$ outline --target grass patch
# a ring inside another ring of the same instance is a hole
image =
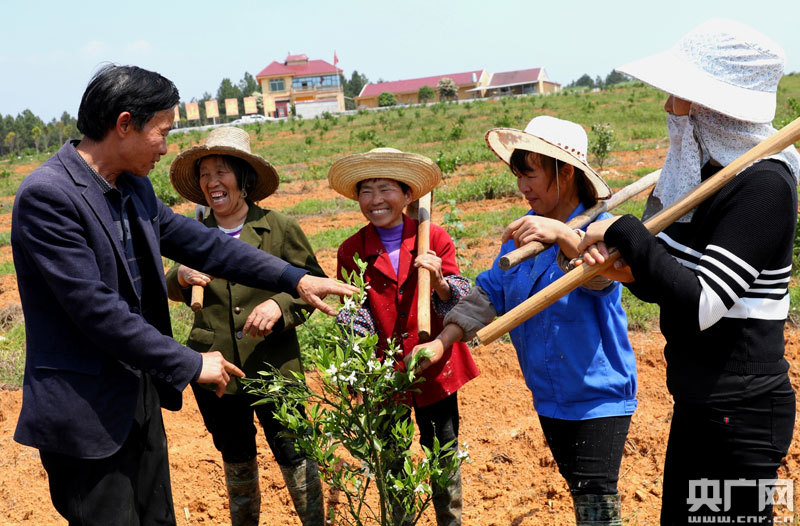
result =
[[[518,194],[518,190],[516,182],[513,178],[497,175],[483,175],[471,180],[465,180],[460,182],[455,185],[451,185],[443,188],[437,192],[437,199],[443,201],[455,201],[456,203],[514,196]]]
[[[607,179],[606,181],[610,187],[616,191],[629,185],[639,180],[639,177],[627,177],[629,178]]]
[[[10,245],[10,242],[11,232],[9,231],[5,232],[0,233],[0,247]]]
[[[182,344],[186,343],[194,321],[194,314],[188,306],[182,303],[170,301],[169,304],[170,317],[172,326],[173,338],[177,341]]]
[[[638,168],[634,170],[630,173],[634,176],[638,179],[655,171],[658,168],[641,167],[643,168]]]
[[[362,227],[358,226],[354,226],[352,227],[346,227],[322,231],[316,234],[309,236],[309,241],[315,251],[330,248],[337,248],[349,237],[357,232]]]
[[[660,308],[657,304],[644,302],[636,297],[625,287],[622,288],[622,294],[621,303],[626,312],[628,321],[628,326],[629,330],[641,330],[645,331],[657,326],[660,314]]]
[[[359,208],[357,202],[343,198],[336,198],[331,200],[309,199],[300,202],[293,206],[280,209],[281,212],[294,217],[315,216],[323,216],[332,215],[344,211],[357,211]]]
[[[620,215],[631,214],[640,219],[644,211],[646,200],[642,199],[640,200],[630,200],[622,204],[610,212],[615,215]]]
[[[0,275],[4,275],[11,274],[16,275],[16,272],[13,261],[9,260],[8,262],[0,263]]]
[[[7,384],[12,386],[21,387],[24,373],[25,351],[25,328],[24,323],[15,323],[4,333],[2,341],[0,339],[0,384]]]
[[[465,214],[462,219],[467,224],[461,235],[462,238],[480,238],[488,236],[493,236],[497,237],[497,245],[499,248],[500,242],[499,236],[503,231],[511,222],[527,213],[528,209],[518,206],[514,206],[507,209],[488,212],[476,212]]]

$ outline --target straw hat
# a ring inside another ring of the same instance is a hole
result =
[[[598,199],[607,199],[611,194],[611,190],[598,174],[587,164],[586,157],[588,142],[585,130],[579,124],[549,116],[537,116],[530,121],[524,131],[510,128],[497,128],[489,130],[485,137],[488,146],[502,161],[509,165],[513,150],[518,149],[534,152],[562,161],[582,170],[589,183],[595,189]]]
[[[170,179],[173,186],[180,195],[188,200],[203,205],[208,205],[199,184],[197,169],[197,161],[210,155],[227,155],[239,158],[249,163],[258,176],[247,196],[252,202],[256,202],[274,193],[279,183],[279,177],[273,166],[260,156],[251,153],[249,133],[239,128],[230,126],[213,129],[208,135],[203,145],[195,146],[183,152],[175,158],[170,169]]]
[[[687,34],[667,51],[619,66],[616,70],[633,77],[670,94],[740,120],[759,123],[770,123],[774,118],[776,107],[776,94],[778,83],[784,72],[785,54],[779,45],[764,35],[745,25],[732,20],[714,19],[702,24]]]
[[[418,154],[408,153],[392,148],[376,148],[366,153],[352,154],[339,159],[333,163],[329,171],[328,178],[330,186],[340,194],[354,200],[358,200],[357,185],[360,181],[379,178],[390,179],[404,183],[409,186],[414,200],[428,193],[441,182],[441,172],[438,166],[433,161],[426,157]]]

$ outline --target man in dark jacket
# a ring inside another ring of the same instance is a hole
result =
[[[79,107],[78,126],[84,139],[70,142],[23,181],[14,201],[12,247],[26,326],[27,341],[23,404],[14,439],[38,449],[49,478],[51,496],[56,509],[72,524],[112,525],[175,524],[168,469],[167,448],[160,408],[180,409],[182,390],[192,381],[215,384],[221,396],[231,376],[243,373],[217,353],[200,354],[172,340],[161,255],[214,275],[253,287],[296,293],[313,306],[330,314],[334,310],[320,300],[327,294],[350,294],[352,288],[325,278],[313,277],[281,260],[173,212],[156,198],[147,175],[166,151],[166,136],[171,128],[179,95],[173,83],[160,75],[134,66],[108,66],[101,69],[89,83]]]

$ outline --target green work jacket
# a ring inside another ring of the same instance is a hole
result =
[[[241,368],[248,378],[256,378],[258,372],[266,369],[265,364],[272,365],[289,377],[291,371],[302,372],[299,347],[295,327],[304,321],[302,310],[313,311],[305,302],[287,293],[255,289],[221,279],[214,279],[205,287],[203,309],[196,314],[186,345],[199,352],[219,351],[227,360]],[[239,239],[253,246],[280,258],[297,267],[306,269],[314,276],[325,276],[306,237],[297,222],[290,217],[277,212],[260,208],[250,202],[248,213]],[[253,337],[242,332],[245,322],[254,307],[271,298],[281,307],[282,317],[275,325],[271,333],[262,337]],[[190,302],[190,288],[182,289],[177,281],[177,264],[166,275],[169,297],[183,296],[186,303]],[[226,394],[245,393],[239,378],[233,378],[226,388]],[[213,212],[203,222],[210,228],[218,228]],[[213,390],[213,385],[200,384]]]

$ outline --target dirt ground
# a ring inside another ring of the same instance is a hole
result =
[[[504,342],[471,349],[482,374],[460,390],[461,440],[469,443],[472,462],[463,466],[464,503],[464,525],[506,526],[550,526],[574,524],[571,499],[547,446],[511,345]],[[649,332],[631,332],[630,337],[638,359],[639,407],[633,418],[620,473],[623,514],[627,525],[658,525],[663,460],[672,406],[664,376],[663,339],[656,329]],[[221,461],[205,429],[192,395],[184,394],[184,409],[177,413],[163,412],[168,438],[175,510],[179,526],[230,524]],[[36,450],[18,445],[12,438],[21,404],[21,390],[0,390],[0,525],[65,525],[50,503],[46,476]],[[258,435],[262,497],[261,524],[270,526],[299,525],[278,468],[261,432]],[[282,185],[278,193],[261,203],[266,207],[281,208],[308,198],[330,199],[336,196],[324,181],[299,181]],[[621,152],[606,177],[611,179],[641,167],[658,167],[666,150],[658,149],[647,152]],[[318,230],[364,223],[360,213],[301,219],[301,225],[309,236]],[[794,389],[800,389],[800,330],[791,327],[786,330],[787,352]],[[496,239],[469,246],[467,256],[476,268],[487,268],[496,251]],[[778,477],[790,478],[800,472],[800,440],[795,439]],[[14,277],[0,277],[0,307],[19,301]],[[522,203],[515,198],[479,203],[464,203],[458,206],[466,213],[479,208],[495,209]],[[329,248],[317,254],[322,266],[331,275],[335,269],[335,251]],[[0,214],[0,233],[10,227],[10,214]],[[430,509],[420,524],[428,526],[436,524]],[[7,248],[0,250],[0,263],[11,258]],[[800,436],[800,421],[795,426],[795,437]]]
[[[482,374],[460,390],[461,440],[468,442],[472,461],[463,467],[464,503],[464,525],[554,526],[573,523],[570,496],[546,444],[511,345],[505,342],[472,349]],[[620,485],[624,515],[629,525],[653,525],[658,523],[663,458],[671,410],[671,399],[665,388],[662,336],[656,331],[630,333],[638,361],[639,385],[639,408],[633,418],[620,473]],[[229,523],[221,460],[204,428],[193,397],[187,392],[184,397],[184,409],[178,413],[164,412],[168,438],[174,502],[179,525],[216,525]],[[21,391],[0,391],[0,525],[66,525],[50,504],[46,475],[40,464],[37,451],[13,442],[12,436],[21,403]],[[259,460],[262,494],[262,525],[299,525],[277,466],[261,433],[259,433]],[[800,331],[787,328],[787,358],[792,365],[791,376],[796,389],[800,387]],[[789,477],[800,470],[800,443],[796,438],[778,476]],[[429,510],[421,524],[434,525],[433,512]],[[800,423],[796,423],[795,436],[800,436]]]

